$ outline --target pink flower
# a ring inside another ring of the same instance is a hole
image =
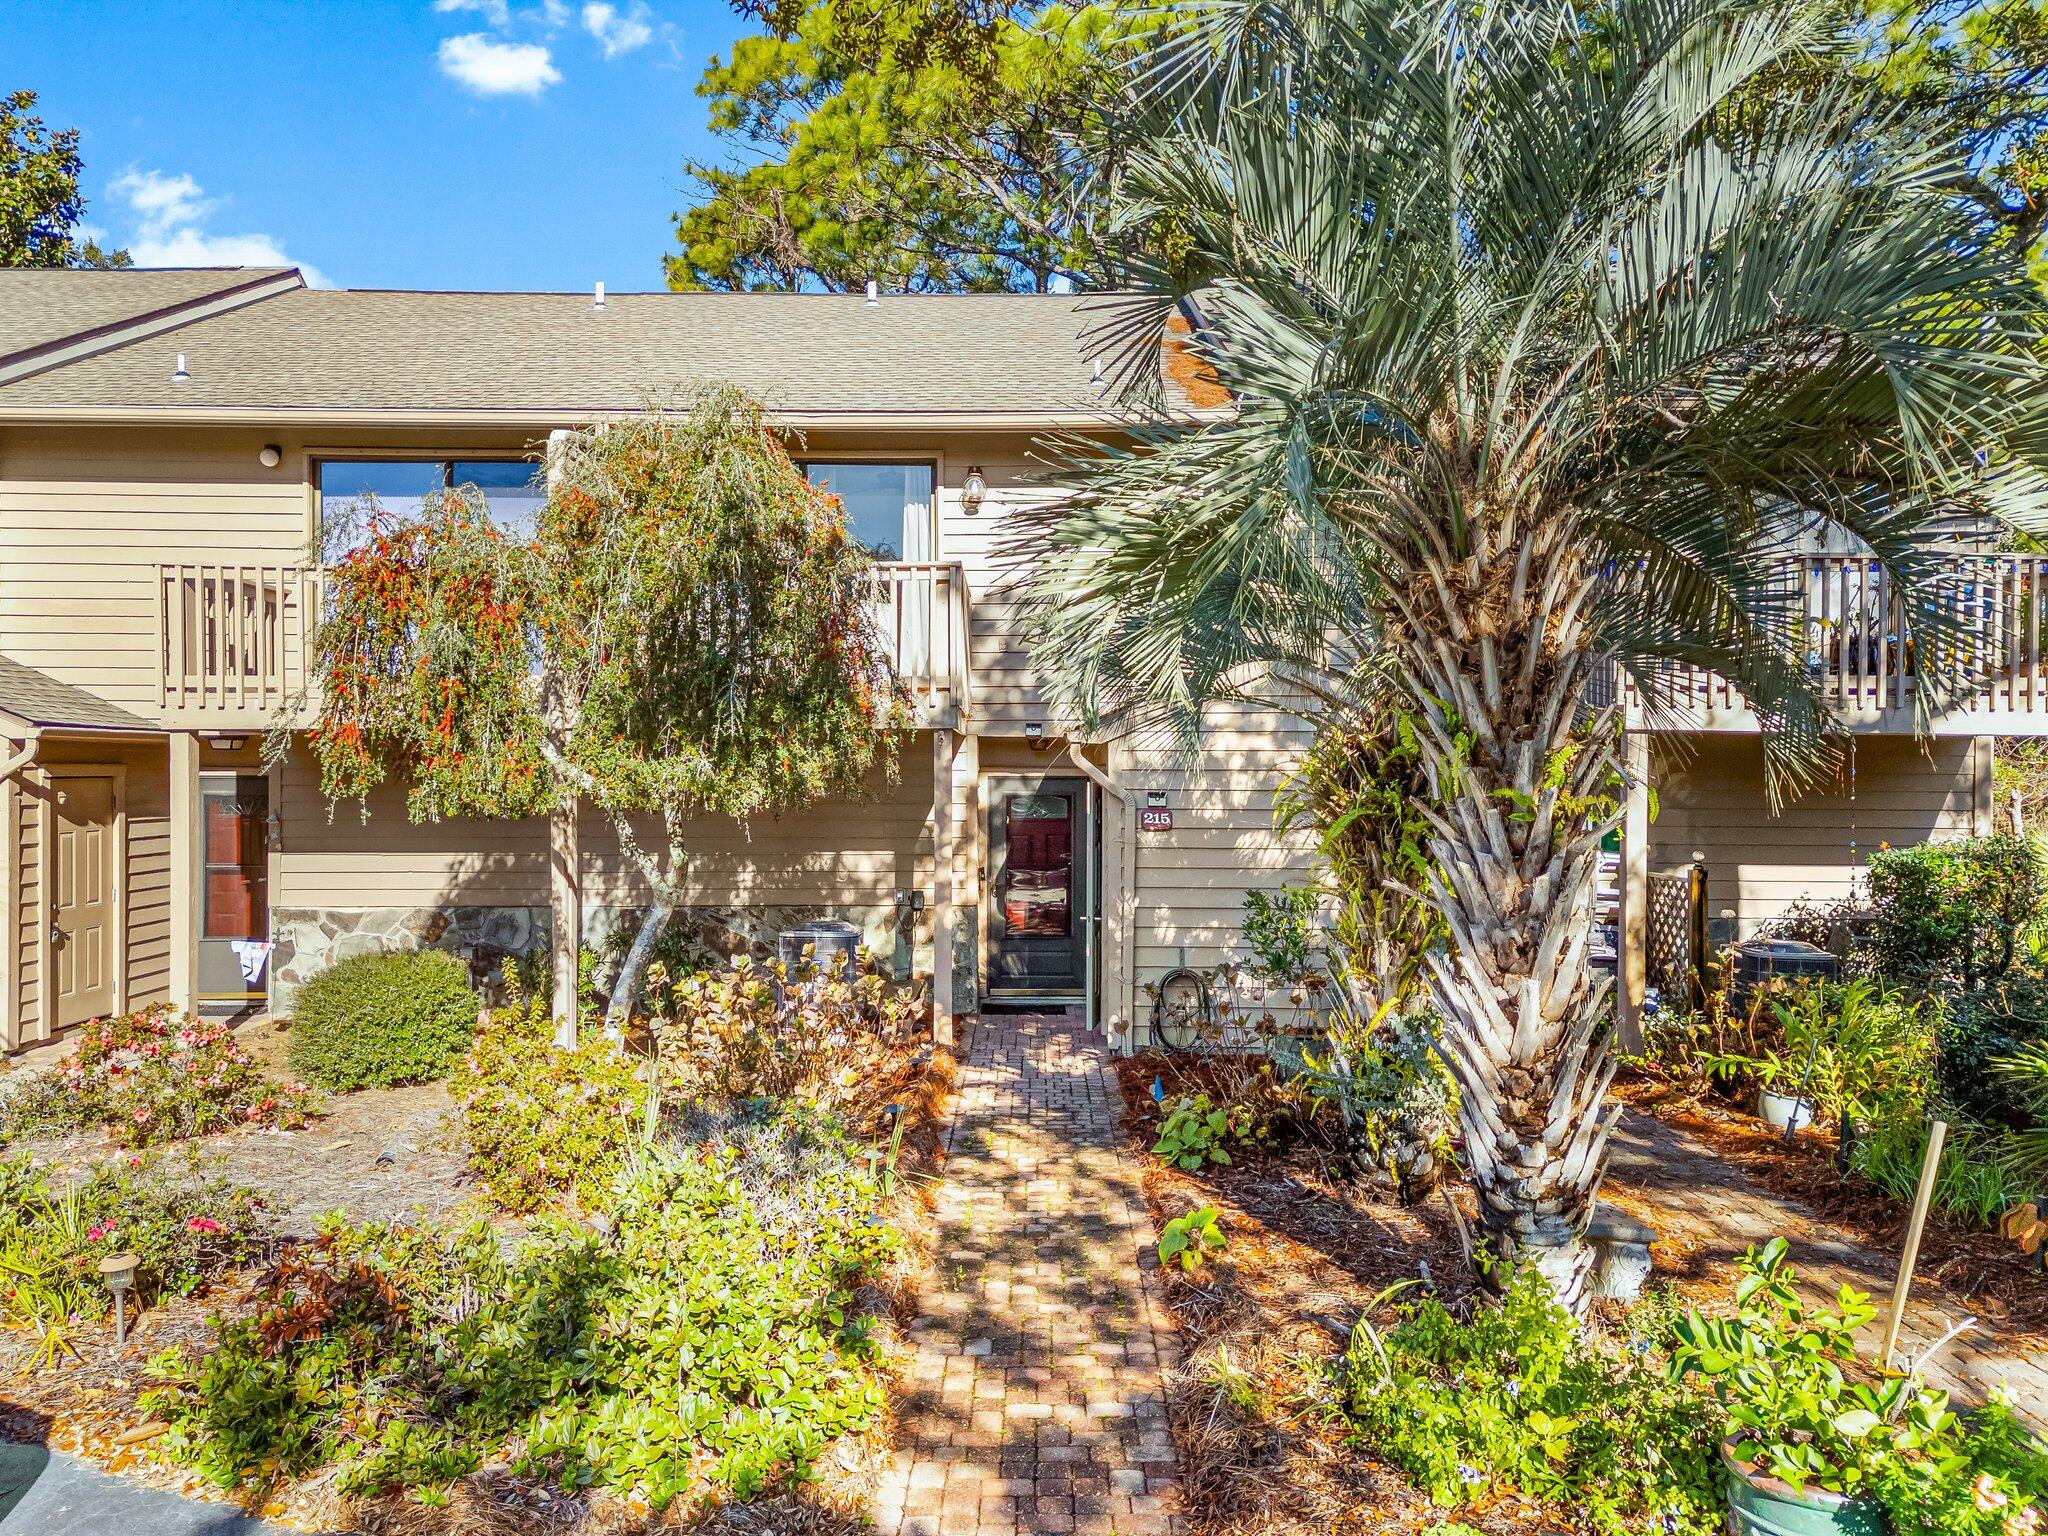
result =
[[[152,1115],[148,1108],[144,1107],[136,1109],[133,1113],[133,1120],[139,1125],[146,1124]]]
[[[90,1241],[99,1241],[110,1236],[115,1232],[117,1225],[113,1219],[108,1218],[94,1224],[88,1228],[87,1236]]]
[[[216,1234],[225,1230],[222,1224],[213,1218],[202,1216],[194,1216],[187,1221],[188,1229],[194,1232]]]
[[[2003,1507],[2009,1502],[2009,1498],[1998,1486],[1992,1474],[1984,1473],[1973,1483],[1971,1492],[1973,1503],[1978,1511],[1988,1513]]]

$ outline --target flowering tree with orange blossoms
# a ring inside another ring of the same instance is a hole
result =
[[[609,1034],[623,1030],[656,942],[688,891],[687,821],[695,815],[768,815],[860,789],[878,766],[895,769],[889,734],[908,721],[873,619],[871,559],[848,533],[838,500],[810,485],[752,398],[720,385],[679,404],[570,435],[554,445],[546,502],[530,539],[508,536],[471,493],[451,489],[403,519],[370,509],[367,537],[333,566],[316,645],[321,714],[310,738],[330,798],[361,798],[386,779],[402,778],[415,821],[462,815],[507,818],[565,814],[580,797],[604,811],[649,894],[648,910],[620,969],[604,1024]]]

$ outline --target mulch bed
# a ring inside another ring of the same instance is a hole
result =
[[[1384,1294],[1389,1286],[1425,1275],[1452,1304],[1470,1295],[1475,1283],[1444,1189],[1413,1209],[1338,1175],[1326,1153],[1311,1147],[1189,1175],[1150,1155],[1162,1117],[1151,1093],[1157,1075],[1169,1096],[1216,1084],[1229,1067],[1147,1054],[1118,1061],[1126,1135],[1157,1225],[1202,1205],[1217,1206],[1229,1246],[1218,1260],[1192,1275],[1162,1270],[1163,1300],[1178,1325],[1184,1358],[1167,1382],[1168,1415],[1179,1462],[1183,1502],[1192,1536],[1411,1536],[1453,1518],[1492,1536],[1535,1536],[1559,1531],[1557,1512],[1509,1494],[1455,1511],[1433,1506],[1402,1475],[1348,1440],[1341,1420],[1321,1405],[1300,1361],[1338,1357],[1361,1315],[1388,1324],[1398,1303]],[[1259,1386],[1257,1410],[1241,1407],[1218,1383],[1236,1373]]]
[[[1708,1098],[1691,1098],[1658,1081],[1618,1081],[1612,1095],[1636,1110],[1689,1132],[1759,1187],[1781,1199],[1799,1204],[1861,1247],[1894,1257],[1902,1250],[1909,1208],[1863,1179],[1842,1174],[1836,1167],[1833,1134],[1809,1128],[1788,1141],[1760,1121]],[[2048,1353],[2048,1276],[1995,1231],[1973,1226],[1937,1211],[1931,1212],[1923,1234],[1916,1284],[1938,1286],[2003,1334],[2035,1335],[2044,1353]]]

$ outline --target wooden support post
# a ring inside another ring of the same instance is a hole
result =
[[[1881,1368],[1890,1370],[1910,1292],[1914,1267],[1937,1176],[1948,1127],[1945,1121],[1936,1120],[1931,1125],[1928,1146],[1915,1195],[1879,1359]]]
[[[953,998],[956,919],[954,899],[954,868],[956,845],[954,766],[958,743],[958,734],[948,728],[933,732],[933,831],[934,889],[932,922],[934,947],[932,1013],[934,1041],[950,1047],[955,1041]]]
[[[198,1005],[198,949],[203,903],[200,804],[200,741],[190,732],[172,732],[169,737],[169,810],[170,902],[169,1002],[179,1012],[195,1012]]]
[[[576,1047],[579,1020],[580,892],[580,861],[577,801],[572,797],[566,806],[554,809],[549,818],[549,892],[551,923],[551,1015],[555,1028],[555,1044],[567,1050]]]
[[[1636,1053],[1643,1049],[1641,1014],[1647,987],[1649,796],[1649,737],[1639,728],[1624,734],[1624,767],[1627,781],[1618,884],[1619,903],[1616,963],[1616,1010],[1618,1042],[1623,1050]]]

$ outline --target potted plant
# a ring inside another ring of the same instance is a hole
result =
[[[2048,1487],[2048,1456],[1999,1402],[1968,1423],[1949,1408],[1948,1394],[1928,1387],[1918,1374],[1860,1373],[1853,1335],[1877,1315],[1867,1296],[1844,1285],[1832,1306],[1809,1308],[1799,1296],[1783,1238],[1741,1260],[1734,1316],[1710,1318],[1692,1310],[1675,1324],[1669,1367],[1675,1379],[1698,1376],[1710,1384],[1727,1417],[1720,1454],[1726,1471],[1731,1530],[1738,1536],[1886,1536],[1890,1532],[1978,1532],[2031,1536],[2042,1518],[2032,1502]]]

